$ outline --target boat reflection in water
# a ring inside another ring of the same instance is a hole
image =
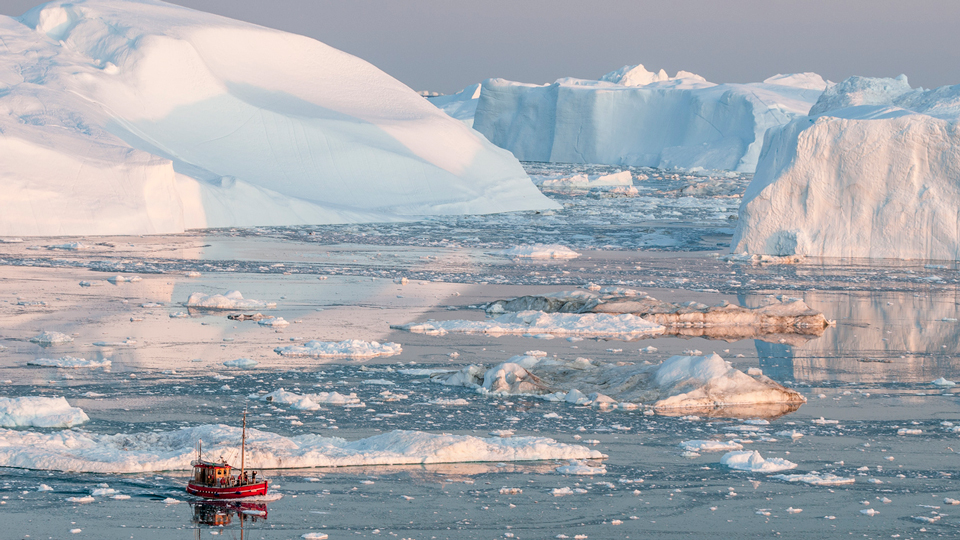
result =
[[[239,523],[242,538],[245,523],[254,524],[261,520],[266,520],[269,514],[266,503],[252,502],[220,501],[199,501],[190,503],[193,509],[192,521],[196,526],[205,525],[215,527],[225,527],[231,525],[235,518]],[[198,526],[197,530],[198,538],[201,530]]]

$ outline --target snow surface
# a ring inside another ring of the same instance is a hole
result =
[[[736,369],[716,354],[706,356],[674,356],[660,364],[603,363],[582,357],[572,361],[534,356],[515,356],[507,362],[486,369],[474,364],[457,371],[432,375],[431,380],[447,385],[471,387],[481,394],[506,395],[533,395],[549,401],[565,401],[572,404],[627,408],[631,405],[644,404],[662,411],[695,409],[709,413],[735,406],[750,412],[752,417],[781,415],[786,409],[799,407],[806,400],[795,391],[788,389],[761,375],[750,376]]]
[[[69,357],[62,357],[55,359],[43,358],[39,358],[27,361],[27,365],[34,366],[66,368],[85,368],[110,367],[112,363],[110,360],[88,360],[83,358]]]
[[[65,398],[39,397],[25,396],[27,397],[10,398],[0,397],[0,427],[23,427],[64,428],[88,422],[89,418],[80,408],[70,406]]]
[[[388,221],[426,214],[484,213],[557,207],[533,186],[515,158],[446,115],[403,84],[364,61],[311,39],[157,1],[88,0],[82,3],[57,0],[33,9],[19,18],[0,17],[4,46],[0,51],[0,155],[0,182],[6,194],[0,202],[0,235],[125,234],[182,232],[185,228]]]
[[[184,305],[194,308],[227,310],[248,309],[259,309],[276,307],[276,303],[270,303],[257,300],[243,298],[240,291],[233,290],[222,294],[207,295],[199,292],[192,293]]]
[[[341,358],[370,358],[396,355],[402,353],[402,345],[392,342],[383,343],[358,340],[346,340],[338,342],[328,342],[312,340],[302,345],[293,345],[274,348],[274,352],[285,357]]]
[[[354,441],[311,434],[289,437],[247,428],[247,465],[263,469],[474,462],[504,462],[561,459],[600,459],[605,457],[601,452],[577,445],[564,444],[545,437],[483,438],[461,435],[444,435],[397,430]],[[242,429],[221,425],[203,425],[174,431],[108,435],[73,431],[50,433],[0,429],[0,466],[48,470],[109,473],[126,473],[169,470],[188,470],[196,454],[196,442],[202,438],[204,453],[211,456],[238,457]]]
[[[630,314],[614,315],[602,314],[547,313],[541,311],[527,310],[514,313],[507,313],[486,321],[455,320],[441,321],[431,321],[394,326],[392,328],[431,335],[443,335],[451,333],[501,335],[514,334],[547,334],[561,336],[587,336],[626,339],[659,334],[663,333],[664,327]]]
[[[680,71],[676,77],[668,77],[665,72],[651,73],[640,65],[625,67],[605,75],[598,81],[567,78],[545,85],[524,84],[500,79],[490,79],[481,84],[473,127],[495,144],[511,151],[521,160],[531,161],[628,165],[668,168],[678,167],[733,170],[751,172],[755,169],[766,131],[807,113],[828,84],[819,76],[811,73],[774,76],[761,83],[735,84],[713,84],[694,74]]]
[[[778,255],[960,260],[960,232],[956,210],[960,201],[960,125],[960,85],[928,90],[911,88],[903,75],[895,79],[852,77],[825,91],[807,117],[798,117],[783,127],[770,131],[754,177],[743,198],[732,251]]]

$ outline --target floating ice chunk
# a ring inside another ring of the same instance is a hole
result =
[[[461,398],[452,399],[442,398],[438,398],[427,402],[428,404],[446,406],[465,406],[471,404],[468,400]],[[494,432],[492,432],[491,435],[501,436],[503,435],[498,435]],[[509,431],[512,435],[512,431],[508,430],[502,430],[505,431]]]
[[[270,318],[265,318],[258,321],[258,324],[262,326],[275,327],[287,327],[290,323],[281,317],[268,317]]]
[[[314,532],[316,533],[306,533],[300,536],[304,540],[328,540],[328,534],[324,533]]]
[[[91,496],[96,497],[102,497],[115,495],[118,493],[115,489],[107,487],[99,487],[91,490]]]
[[[0,397],[0,427],[31,427],[54,428],[66,428],[86,422],[90,419],[80,408],[70,406],[65,398],[61,397],[28,397],[8,398]]]
[[[71,336],[55,331],[44,331],[40,334],[29,339],[30,341],[41,345],[57,345],[72,342],[74,341]]]
[[[948,380],[942,377],[941,377],[931,382],[931,384],[942,387],[951,387],[956,386],[956,382]]]
[[[922,429],[899,428],[897,432],[898,435],[918,435],[922,434]]]
[[[566,475],[578,475],[587,476],[601,474],[606,474],[606,468],[602,465],[596,467],[589,465],[582,461],[573,460],[567,465],[556,467],[555,472]]]
[[[598,188],[632,186],[633,177],[631,171],[622,171],[615,173],[591,177],[585,174],[581,174],[565,178],[544,180],[541,184],[541,188],[557,190],[588,190]]]
[[[522,488],[517,488],[503,487],[499,489],[499,494],[504,495],[515,495],[522,494],[523,492]]]
[[[228,310],[233,309],[258,309],[275,307],[277,303],[269,303],[257,300],[249,299],[245,299],[239,291],[234,290],[221,294],[208,295],[198,292],[191,294],[186,302],[186,306],[195,308]]]
[[[223,366],[224,365],[228,367],[233,367],[241,369],[249,369],[254,367],[259,364],[257,361],[247,358],[240,358],[223,362]]]
[[[69,497],[65,499],[67,502],[78,503],[83,504],[95,502],[95,498],[92,496],[86,495],[88,496],[76,497]]]
[[[187,318],[190,316],[188,313],[181,311],[177,311],[179,312],[174,312],[169,314],[170,319],[171,318]]]
[[[792,439],[797,439],[801,438],[805,435],[799,431],[793,430],[786,430],[780,431],[774,434],[781,437],[789,437]]]
[[[50,245],[44,246],[48,249],[53,250],[58,250],[77,251],[90,249],[90,247],[80,242],[73,242],[69,243]]]
[[[117,275],[106,279],[107,281],[115,284],[119,283],[132,282],[137,282],[142,281],[142,278],[138,276],[134,276],[128,277],[121,275]]]
[[[27,365],[47,367],[68,368],[86,368],[111,367],[111,360],[87,360],[82,358],[68,357],[62,357],[57,359],[40,358],[27,361]]]
[[[832,425],[840,423],[838,420],[826,419],[823,416],[818,419],[814,419],[810,421],[812,424],[823,425]]]
[[[138,341],[128,339],[123,341],[97,341],[93,343],[94,346],[103,347],[110,347],[127,346],[136,345]]]
[[[562,245],[554,244],[547,245],[543,244],[533,244],[535,245],[515,246],[515,247],[495,252],[493,254],[507,257],[516,258],[547,259],[571,259],[579,257],[580,254]]]
[[[482,438],[464,435],[443,435],[412,431],[393,431],[354,441],[311,434],[290,437],[248,428],[246,441],[249,460],[254,458],[257,466],[267,469],[474,462],[507,462],[541,460],[601,459],[607,456],[583,446],[566,444],[542,437]],[[65,470],[81,472],[122,473],[167,470],[189,470],[196,455],[196,441],[202,438],[205,452],[211,455],[228,455],[240,445],[241,429],[220,425],[205,425],[166,432],[103,434],[69,431],[46,433],[16,430],[0,430],[0,467],[12,466],[44,470]]]
[[[195,271],[188,271],[183,273],[184,276],[190,278],[198,278],[202,276],[203,275],[199,272]]]
[[[781,458],[773,458],[765,459],[756,451],[736,451],[729,452],[722,457],[720,463],[732,469],[755,472],[774,472],[796,468],[797,464]]]
[[[282,387],[280,389],[262,396],[254,395],[262,401],[271,402],[275,404],[288,405],[297,410],[317,410],[321,408],[321,404],[328,405],[349,406],[362,405],[361,401],[354,392],[346,396],[337,392],[322,392],[314,394],[309,394],[299,395],[295,393],[286,391]]]
[[[560,488],[554,488],[551,492],[554,496],[558,496],[573,495],[574,491],[569,487],[564,487]]]
[[[531,310],[505,314],[488,321],[451,320],[447,321],[433,321],[394,326],[392,328],[431,335],[443,335],[450,333],[504,335],[547,334],[562,336],[570,335],[626,339],[640,336],[661,334],[666,330],[663,326],[630,314],[616,315],[603,314],[549,313]]]
[[[38,487],[37,491],[42,492],[48,491],[52,491],[55,489],[46,484],[42,484]]]
[[[346,340],[338,342],[328,342],[312,340],[302,345],[292,345],[273,349],[278,354],[285,357],[341,358],[368,358],[398,355],[402,352],[402,345],[393,342],[381,343],[375,341],[371,342],[359,340]]]
[[[743,448],[742,444],[732,441],[693,440],[688,441],[683,441],[678,445],[683,449],[692,452],[716,452],[723,451],[727,452],[731,451],[740,450]]]
[[[880,512],[872,508],[867,508],[869,509],[860,510],[860,513],[871,517],[879,514]]]
[[[794,474],[788,475],[782,474],[770,476],[770,478],[791,482],[800,482],[812,485],[825,486],[829,486],[851,484],[855,482],[855,477],[842,477],[828,473],[821,474],[812,472],[804,474]]]

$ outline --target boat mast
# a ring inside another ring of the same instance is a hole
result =
[[[243,416],[242,440],[241,447],[241,465],[240,478],[243,478],[245,460],[244,462],[245,454],[245,440],[246,418],[246,411],[244,411]]]

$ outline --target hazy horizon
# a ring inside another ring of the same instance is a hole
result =
[[[960,1],[938,0],[904,3],[887,0],[850,0],[839,3],[822,0],[798,2],[745,0],[716,1],[698,0],[641,3],[625,0],[605,0],[598,4],[561,0],[489,0],[481,4],[452,4],[438,0],[354,0],[346,3],[327,0],[279,0],[268,3],[252,0],[173,0],[177,4],[308,36],[366,60],[415,89],[450,93],[493,76],[531,83],[547,83],[564,76],[595,78],[624,65],[641,63],[653,71],[664,69],[672,75],[680,69],[697,73],[714,82],[756,82],[775,74],[813,71],[835,82],[852,75],[893,77],[905,73],[913,86],[934,87],[960,83],[960,38],[953,27],[960,18]],[[43,2],[28,0],[6,0],[0,8],[0,14],[16,16]]]

